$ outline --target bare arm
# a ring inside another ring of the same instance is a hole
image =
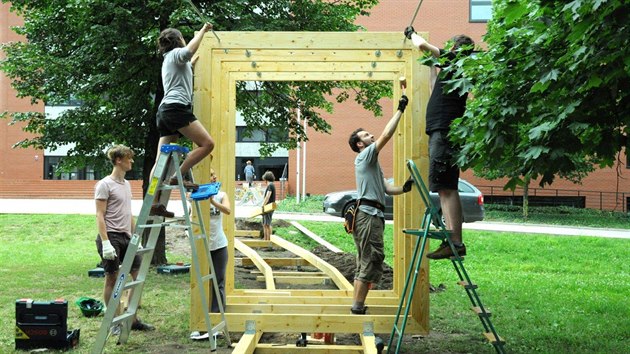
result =
[[[380,137],[375,141],[377,151],[380,152],[382,149],[389,141],[394,134],[401,117],[402,117],[402,111],[397,111],[387,124]]]
[[[201,30],[197,32],[191,41],[186,46],[189,51],[194,54],[197,50],[199,47],[204,35],[208,31],[212,29],[212,24],[206,23],[202,28]]]
[[[439,58],[440,54],[440,52],[439,48],[427,42],[424,38],[420,36],[416,33],[411,34],[412,43],[416,46],[421,50],[425,52],[430,52],[434,57]]]
[[[227,215],[231,215],[231,204],[228,196],[225,194],[221,202],[222,203],[219,203],[212,198],[210,198],[210,201],[211,205],[212,205],[223,213]]]
[[[271,191],[267,191],[265,195],[264,200],[262,206],[265,206],[269,201],[272,193]]]
[[[98,231],[100,237],[102,241],[108,240],[107,231],[105,221],[105,216],[107,204],[107,200],[102,200],[98,199],[95,200],[96,204],[96,219]]]
[[[387,124],[385,128],[380,137],[376,140],[375,144],[376,144],[375,148],[377,152],[380,152],[383,147],[384,147],[394,134],[396,130],[397,126],[408,103],[408,99],[406,95],[402,95],[399,101],[397,111]]]

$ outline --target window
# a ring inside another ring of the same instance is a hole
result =
[[[236,128],[237,130],[237,142],[264,142],[271,143],[282,142],[287,140],[288,136],[287,132],[281,129],[273,127],[268,129],[267,131],[262,130],[258,130],[248,131],[246,126],[240,126]]]
[[[469,22],[486,22],[491,19],[492,15],[492,0],[470,0],[470,17]]]

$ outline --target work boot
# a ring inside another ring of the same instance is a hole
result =
[[[165,206],[161,204],[157,204],[159,205],[152,205],[150,212],[151,217],[152,216],[160,216],[169,218],[173,218],[174,217],[174,213],[167,210]]]
[[[455,257],[450,246],[448,242],[443,241],[437,249],[431,253],[427,254],[427,258],[435,260],[443,259],[453,257]],[[466,255],[466,248],[463,243],[459,246],[454,246],[459,256],[462,257]]]
[[[186,179],[183,179],[183,185],[185,189],[191,191],[195,192],[199,189],[199,185],[190,181]],[[169,185],[179,185],[178,180],[176,176],[172,177],[169,181]]]
[[[357,309],[353,307],[351,307],[351,313],[353,314],[357,314],[362,315],[366,314],[368,307],[369,306],[362,306],[364,307],[360,308]]]

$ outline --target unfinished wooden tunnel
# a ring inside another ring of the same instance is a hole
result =
[[[393,141],[393,157],[381,155],[381,159],[393,158],[395,182],[401,184],[408,175],[405,164],[406,159],[413,159],[422,171],[428,171],[428,155],[427,140],[423,134],[425,110],[429,95],[429,71],[418,63],[420,52],[409,43],[403,44],[402,33],[343,32],[217,32],[220,42],[211,33],[206,35],[198,51],[200,57],[195,67],[194,100],[195,114],[219,143],[215,147],[212,164],[223,184],[223,191],[235,191],[236,93],[236,81],[317,81],[350,80],[366,81],[379,80],[391,82],[396,99],[402,93],[397,81],[400,76],[406,76],[408,86],[405,93],[411,98]],[[370,291],[367,301],[370,307],[369,315],[361,316],[349,314],[353,290],[350,284],[339,283],[338,290],[319,290],[235,289],[234,264],[235,232],[234,214],[224,216],[224,226],[229,242],[229,259],[226,278],[227,310],[226,315],[230,331],[246,332],[239,344],[243,349],[254,347],[263,332],[296,332],[361,333],[366,350],[373,346],[373,337],[369,333],[390,333],[413,249],[413,240],[402,234],[403,227],[419,227],[423,210],[418,193],[409,193],[394,199],[394,278],[393,291]],[[425,263],[421,270],[411,307],[411,319],[408,323],[407,333],[428,333],[429,303],[428,267]],[[192,274],[191,279],[191,307],[190,324],[191,330],[203,330],[205,326],[201,304]],[[210,160],[206,159],[194,168],[198,180],[209,180]],[[205,225],[209,225],[209,204],[202,203]],[[199,254],[202,269],[207,267],[207,257]],[[281,238],[273,238],[274,243],[286,246]],[[317,262],[310,256],[306,255],[305,262]],[[219,322],[216,315],[212,322]],[[391,113],[397,109],[393,104]]]

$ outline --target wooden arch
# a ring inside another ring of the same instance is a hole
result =
[[[397,183],[402,183],[409,175],[404,161],[412,158],[423,172],[428,170],[427,140],[424,134],[425,108],[429,96],[428,71],[417,62],[420,54],[408,41],[404,46],[401,33],[342,32],[216,32],[220,40],[207,33],[198,51],[200,57],[195,68],[194,103],[195,113],[216,141],[212,162],[225,191],[235,191],[236,81],[282,81],[383,80],[392,82],[395,97],[402,95],[398,82],[399,76],[405,76],[408,84],[406,93],[411,99],[393,141],[394,177]],[[307,332],[364,333],[367,325],[375,333],[390,333],[410,258],[414,240],[402,233],[402,228],[419,228],[424,208],[417,192],[395,198],[394,235],[394,290],[370,292],[367,302],[376,314],[363,316],[351,315],[349,309],[352,299],[352,290],[326,290],[318,291],[298,290],[276,291],[234,289],[234,215],[224,216],[224,227],[229,240],[229,260],[226,278],[227,318],[230,331],[246,331],[249,324],[255,324],[255,332]],[[428,333],[429,299],[428,268],[425,264],[418,280],[411,311],[413,319],[408,322],[407,333]],[[204,320],[193,275],[191,281],[191,330],[204,330]],[[245,314],[230,312],[231,304],[274,304],[273,310],[266,308]],[[206,158],[194,168],[197,180],[208,181],[211,160]],[[204,218],[208,226],[209,204],[204,203]],[[207,262],[201,254],[202,269]],[[213,324],[220,319],[213,316]]]

